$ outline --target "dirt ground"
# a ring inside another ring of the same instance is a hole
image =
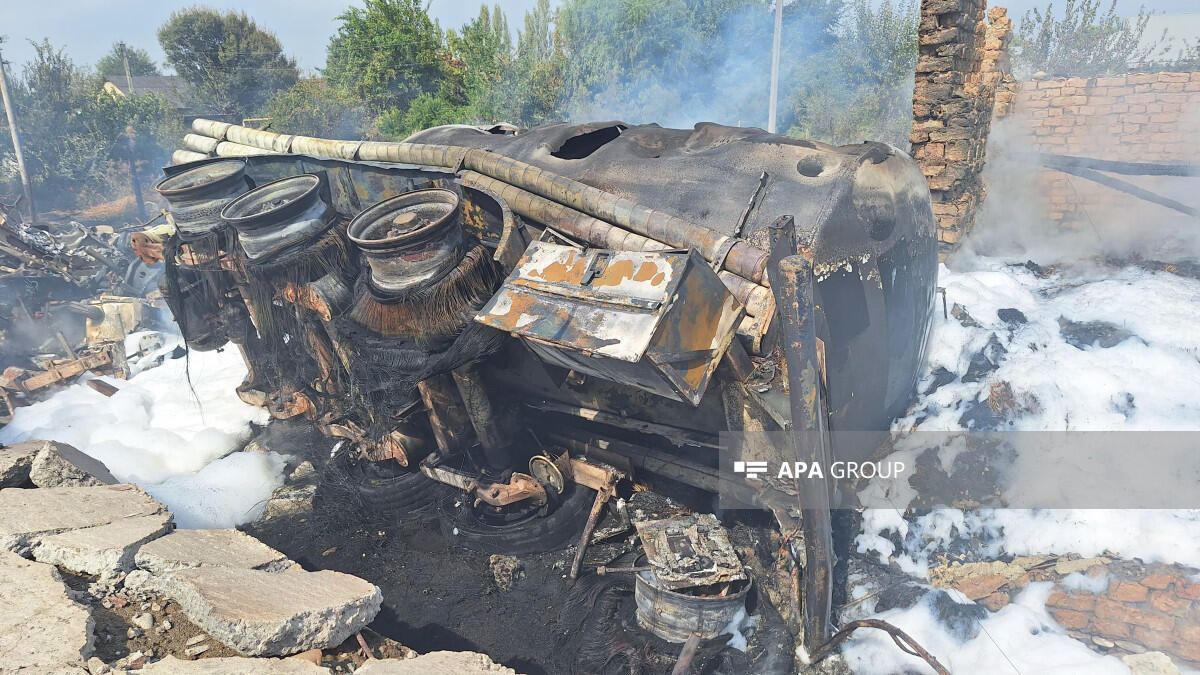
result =
[[[635,624],[631,577],[625,575],[596,576],[594,568],[604,564],[630,565],[640,548],[630,533],[588,548],[582,577],[574,585],[566,578],[574,549],[518,557],[520,569],[506,591],[489,564],[490,555],[462,547],[442,534],[435,508],[402,517],[370,513],[320,496],[313,512],[304,516],[276,518],[243,528],[308,569],[332,569],[356,575],[381,587],[384,595],[383,610],[370,628],[419,652],[438,650],[467,650],[485,653],[496,661],[528,675],[571,673],[670,673],[681,647],[663,642],[639,630]],[[751,636],[748,654],[724,647],[724,639],[702,647],[692,672],[715,673],[771,672],[782,666],[781,653],[790,667],[791,639],[771,607],[762,602],[765,617]],[[637,493],[630,502],[630,509],[683,509],[649,493]],[[735,544],[751,534],[749,526],[737,526],[730,532]],[[321,449],[309,456],[319,461]]]

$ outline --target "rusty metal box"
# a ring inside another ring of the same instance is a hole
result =
[[[713,373],[729,345],[744,309],[697,252],[647,252],[588,249],[537,241],[529,246],[502,286],[477,315],[474,320],[523,339],[533,352],[548,363],[641,389],[672,399],[698,405]]]

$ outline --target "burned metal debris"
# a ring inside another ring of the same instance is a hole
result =
[[[57,220],[47,213],[36,226],[23,221],[19,204],[0,206],[0,356],[0,423],[9,419],[15,408],[32,402],[59,384],[88,371],[120,378],[127,377],[124,344],[126,334],[156,322],[153,303],[162,269],[148,260],[154,239],[161,236],[162,225],[145,229],[163,216],[133,226],[87,226],[71,220]],[[142,248],[142,254],[134,255],[134,241]]]
[[[883,431],[909,400],[923,357],[935,290],[936,248],[927,182],[909,157],[884,144],[835,147],[707,123],[687,131],[612,122],[521,130],[439,126],[398,144],[301,138],[199,119],[159,190],[188,223],[164,241],[169,302],[191,347],[208,350],[231,340],[242,349],[251,372],[238,394],[281,418],[303,415],[342,444],[334,465],[346,467],[373,508],[417,509],[438,500],[444,531],[464,546],[507,555],[577,544],[568,577],[587,573],[592,543],[629,526],[599,527],[606,509],[619,515],[633,484],[682,498],[721,492],[718,457],[727,452],[776,462],[864,459],[873,447],[829,446],[829,430]],[[648,563],[634,567],[640,623],[676,643],[717,635],[761,586],[811,649],[828,637],[832,560],[828,493],[798,509],[797,486],[777,482],[735,485],[739,500],[772,505],[784,539],[776,560],[753,568],[781,579],[751,578],[712,514],[637,523]],[[722,440],[721,433],[786,429],[792,443],[747,449]],[[754,495],[764,488],[791,497],[794,509]]]

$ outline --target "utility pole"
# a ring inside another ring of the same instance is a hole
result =
[[[29,224],[34,224],[36,220],[36,211],[30,179],[25,164],[16,122],[7,85],[7,77],[4,58],[0,52],[0,96],[3,100],[3,104],[13,145],[14,152],[22,182],[29,220]],[[0,38],[0,45],[4,40]]]
[[[123,41],[119,43],[121,51],[123,63],[127,86],[128,95],[133,96],[135,92],[134,91],[126,44]]]
[[[775,0],[775,14],[770,83],[770,97],[767,129],[768,133],[776,133],[777,107],[781,36],[783,0]]]

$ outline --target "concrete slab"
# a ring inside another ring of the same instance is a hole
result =
[[[111,486],[91,487],[68,487],[33,489],[8,488],[0,490],[0,549],[23,553],[28,552],[32,545],[44,537],[66,531],[102,525],[126,519],[167,513],[167,509],[134,485],[120,484]]]
[[[32,545],[31,552],[34,558],[41,562],[57,565],[71,572],[90,574],[107,578],[133,569],[135,553],[145,544],[170,532],[173,526],[171,513],[164,512],[152,515],[121,519],[104,525],[68,531],[43,537]]]
[[[156,675],[322,675],[331,672],[328,668],[320,667],[302,659],[292,658],[288,659],[232,657],[208,658],[189,661],[169,656],[143,668],[140,673]]]
[[[30,470],[34,458],[45,442],[39,441],[31,441],[0,448],[0,488],[21,487],[29,482]]]
[[[322,649],[335,646],[370,623],[379,612],[382,602],[382,592],[372,584],[353,576],[333,571],[273,573],[265,571],[210,566],[179,570],[145,580],[143,587],[163,594],[177,602],[191,621],[215,639],[245,655],[257,656],[294,654],[311,649]]]
[[[428,653],[411,659],[381,659],[369,660],[355,671],[355,675],[473,675],[477,674],[500,675],[516,675],[513,669],[494,663],[487,655],[474,652],[437,651]]]
[[[261,569],[274,572],[281,571],[292,564],[282,553],[264,544],[253,537],[235,529],[213,530],[179,530],[142,546],[135,557],[137,567],[155,574],[161,574],[180,569],[209,566],[217,566],[250,569]]]
[[[67,444],[49,441],[44,441],[42,447],[34,458],[30,472],[30,478],[35,485],[42,488],[53,487],[85,487],[117,484],[119,482],[102,462]]]
[[[86,661],[94,652],[94,625],[89,610],[71,599],[58,571],[53,566],[28,560],[10,552],[0,552],[0,604],[4,609],[0,614],[0,669],[4,672],[53,673],[85,672]]]

